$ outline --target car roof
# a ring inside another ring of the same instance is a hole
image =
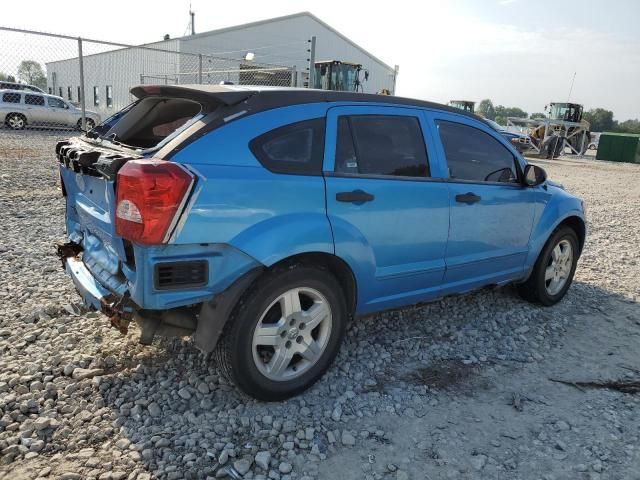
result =
[[[39,88],[34,85],[23,83],[15,82],[4,80],[0,80],[0,84],[13,85],[14,85],[22,87],[21,89],[27,88],[27,87],[35,89],[37,89],[37,91],[42,92],[42,89]]]
[[[251,106],[257,110],[263,110],[285,106],[299,104],[325,102],[361,102],[380,103],[399,106],[405,106],[436,109],[480,120],[485,120],[474,114],[442,104],[404,97],[372,94],[289,87],[222,85],[207,85],[196,84],[192,85],[141,85],[131,89],[131,94],[140,99],[149,96],[159,95],[174,96],[206,103],[230,105],[234,105],[250,99]]]

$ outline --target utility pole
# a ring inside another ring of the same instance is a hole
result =
[[[570,101],[571,96],[575,80],[576,74],[578,72],[574,72],[570,86],[570,88],[568,96],[567,103]]]
[[[191,6],[189,12],[191,19],[190,23],[191,27],[191,35],[195,35],[195,12],[191,10]]]

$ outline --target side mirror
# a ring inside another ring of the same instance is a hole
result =
[[[526,186],[537,186],[543,183],[547,180],[547,176],[546,171],[542,168],[536,165],[528,164],[524,170],[524,182]]]

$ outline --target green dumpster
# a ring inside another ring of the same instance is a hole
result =
[[[606,132],[600,135],[596,159],[612,161],[636,163],[640,163],[640,134],[614,133]]]

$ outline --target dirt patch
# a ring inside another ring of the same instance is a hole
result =
[[[480,369],[476,366],[472,364],[466,364],[462,361],[457,359],[446,359],[448,360],[437,361],[425,366],[419,366],[403,375],[402,380],[415,385],[423,385],[441,390],[459,387],[463,384],[468,382],[476,376]]]

